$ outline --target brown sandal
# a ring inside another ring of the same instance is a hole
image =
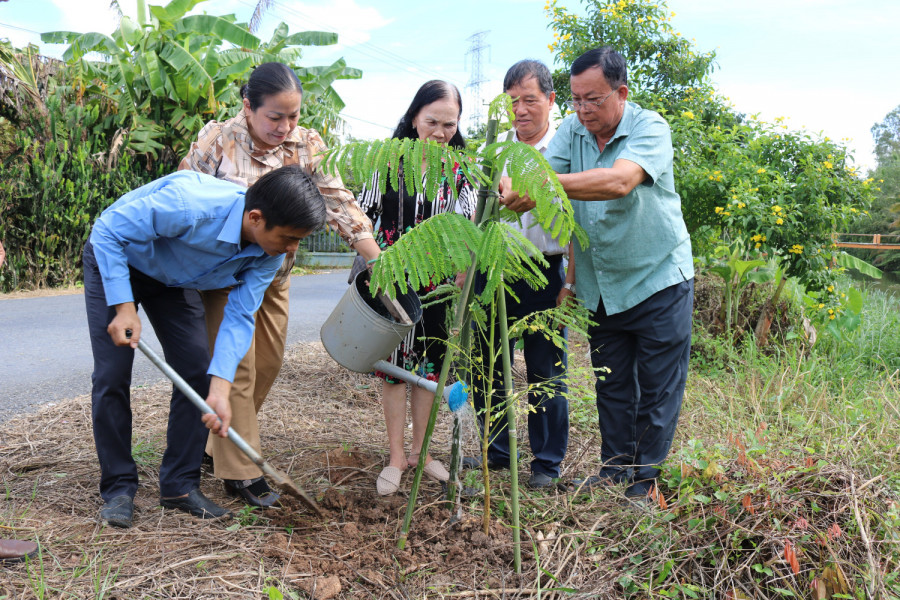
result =
[[[38,544],[30,541],[24,541],[9,539],[0,539],[0,562],[7,563],[20,562],[33,557],[38,553],[39,549]]]

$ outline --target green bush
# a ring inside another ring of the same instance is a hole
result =
[[[67,103],[62,89],[58,89],[48,100],[48,107],[55,116],[48,131],[42,116],[24,117],[15,138],[15,151],[0,164],[0,237],[7,252],[7,262],[0,269],[0,291],[54,287],[75,284],[81,277],[81,252],[94,221],[101,211],[124,193],[153,179],[155,175],[134,162],[130,154],[124,153],[115,160],[115,149],[111,152],[104,129],[104,119],[98,110]]]

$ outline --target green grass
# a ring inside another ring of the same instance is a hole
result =
[[[582,551],[613,566],[620,596],[633,598],[780,597],[814,598],[811,585],[817,586],[819,597],[900,597],[900,525],[900,450],[900,315],[897,297],[875,289],[868,292],[861,325],[840,341],[823,332],[811,350],[799,338],[771,345],[762,351],[747,341],[737,347],[695,326],[695,345],[682,414],[670,456],[663,468],[661,489],[668,509],[638,516],[610,507],[615,491],[569,501],[569,508],[578,508],[577,522],[586,524],[612,510],[609,528],[581,534]],[[597,434],[597,413],[582,341],[572,340],[570,420],[579,437]],[[522,516],[525,523],[567,519],[548,503],[536,503]],[[786,543],[798,558],[796,573],[787,559]],[[599,447],[589,447],[588,453],[599,454]]]

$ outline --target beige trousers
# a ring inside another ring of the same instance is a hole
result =
[[[286,340],[288,317],[290,277],[282,284],[274,282],[267,288],[261,305],[255,316],[255,329],[250,348],[237,368],[230,395],[232,414],[231,426],[256,452],[261,452],[257,415],[282,366]],[[262,471],[228,439],[210,434],[205,451],[214,458],[214,474],[217,478],[238,480],[253,479],[262,475]],[[212,352],[219,327],[222,321],[229,290],[201,291],[205,309],[210,351]]]

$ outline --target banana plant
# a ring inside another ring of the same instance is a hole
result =
[[[62,58],[74,68],[75,82],[86,102],[109,101],[116,107],[116,126],[128,132],[128,148],[158,159],[162,154],[171,159],[180,157],[207,120],[228,118],[240,107],[239,82],[244,81],[253,66],[270,61],[283,62],[302,72],[301,79],[311,95],[304,100],[318,110],[307,110],[301,125],[332,128],[340,123],[339,112],[344,103],[330,85],[337,79],[358,78],[362,74],[341,61],[329,66],[302,69],[299,64],[302,46],[336,44],[337,34],[313,31],[290,34],[286,23],[279,24],[269,42],[263,42],[233,15],[187,14],[205,0],[173,0],[162,6],[151,5],[147,16],[143,0],[139,0],[138,20],[123,16],[113,34],[55,31],[42,34],[43,42],[69,44]],[[104,60],[91,60],[91,53],[98,53]]]
[[[418,490],[446,380],[462,345],[459,341],[472,325],[474,315],[495,311],[500,328],[491,356],[502,356],[504,378],[501,383],[509,420],[511,456],[516,456],[516,406],[512,399],[512,382],[505,299],[510,283],[523,279],[536,288],[547,283],[537,266],[544,260],[537,248],[509,224],[519,217],[499,206],[497,189],[504,166],[515,190],[530,197],[536,204],[532,212],[537,222],[555,235],[562,245],[574,237],[584,246],[588,237],[575,221],[571,205],[554,172],[536,148],[518,142],[494,142],[501,118],[510,119],[510,98],[503,93],[490,104],[487,144],[482,151],[460,150],[421,140],[395,139],[353,143],[331,151],[322,163],[325,169],[359,181],[369,180],[377,173],[380,189],[405,187],[409,194],[424,192],[431,199],[444,176],[452,178],[453,169],[458,167],[479,191],[475,223],[452,211],[431,217],[401,236],[374,264],[371,286],[392,296],[411,287],[417,289],[427,283],[442,281],[464,271],[466,275],[462,290],[456,294],[449,339],[398,544],[401,549],[405,547],[417,498]],[[517,462],[512,460],[510,499],[515,569],[520,573],[521,565]],[[546,312],[545,318],[585,330],[588,313],[578,304]],[[485,279],[484,291],[475,295],[474,284],[476,273]],[[425,159],[424,179],[416,168],[403,169],[401,165],[418,165]],[[479,330],[494,320],[476,319]]]
[[[744,260],[745,250],[743,243],[738,241],[729,246],[718,246],[714,252],[715,259],[712,264],[707,266],[708,270],[718,275],[724,280],[725,290],[723,295],[724,305],[725,331],[730,334],[732,327],[732,318],[734,307],[738,303],[742,291],[751,282],[761,283],[772,280],[774,276],[774,270],[766,267],[766,261],[760,259]]]

